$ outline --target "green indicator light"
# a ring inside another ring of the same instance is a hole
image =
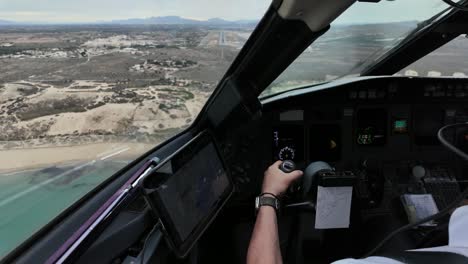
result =
[[[407,133],[407,120],[403,119],[399,120],[396,120],[394,121],[393,132],[399,134]]]
[[[397,120],[399,121],[395,121],[395,129],[400,129],[405,128],[407,127],[407,123],[406,120]]]

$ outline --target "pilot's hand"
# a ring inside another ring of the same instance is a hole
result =
[[[262,189],[262,193],[271,193],[277,196],[281,194],[286,191],[290,184],[295,180],[299,178],[303,175],[302,171],[298,170],[288,173],[286,173],[280,170],[279,167],[283,161],[277,161],[267,169],[264,174],[263,184]]]

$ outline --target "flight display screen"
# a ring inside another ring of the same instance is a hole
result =
[[[387,113],[384,109],[376,108],[378,109],[368,109],[360,109],[357,114],[357,128],[356,141],[358,145],[367,146],[382,146],[386,143],[387,131]]]
[[[281,125],[273,128],[272,136],[273,150],[273,160],[292,160],[298,162],[304,161],[304,126],[291,124],[292,125]]]
[[[213,142],[196,142],[187,146],[162,166],[153,175],[157,183],[147,184],[146,188],[149,189],[150,204],[154,206],[166,230],[173,247],[182,255],[193,245],[230,195],[233,189],[232,184]]]

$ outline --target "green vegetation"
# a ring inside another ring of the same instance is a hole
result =
[[[194,99],[194,94],[188,91],[184,90],[178,90],[167,88],[161,88],[157,90],[159,91],[168,92],[169,94],[174,96],[176,98],[181,99],[185,101],[189,100]]]
[[[18,102],[18,106],[13,109],[10,109],[9,112],[12,113],[16,112],[16,115],[20,120],[25,121],[44,116],[57,114],[69,112],[83,112],[103,105],[103,102],[96,103],[80,98],[70,96],[64,99],[60,100],[49,100],[41,101],[33,105],[26,104],[21,101]]]

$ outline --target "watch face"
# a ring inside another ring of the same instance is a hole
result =
[[[255,209],[258,210],[260,206],[260,197],[256,197],[255,202]]]

